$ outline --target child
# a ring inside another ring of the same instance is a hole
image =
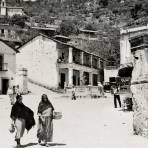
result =
[[[73,85],[72,90],[72,100],[76,100],[75,91],[76,89]]]

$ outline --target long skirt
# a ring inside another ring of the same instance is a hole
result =
[[[19,139],[23,136],[25,129],[25,120],[24,119],[20,119],[20,117],[18,120],[18,117],[15,121],[16,132],[15,139]]]
[[[46,142],[51,142],[52,141],[53,133],[53,126],[52,117],[48,116],[40,116],[38,120],[38,124],[37,137],[38,139],[43,141]]]

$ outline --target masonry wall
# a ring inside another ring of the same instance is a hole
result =
[[[135,59],[133,72],[132,73],[131,89],[133,94],[134,108],[133,124],[134,132],[137,134],[139,134],[148,138],[148,68],[147,70],[148,64],[148,48],[143,48],[142,50],[138,50],[133,53],[138,59]]]
[[[144,33],[140,36],[138,36],[135,38],[131,38],[130,43],[131,41],[131,49],[134,59],[133,63],[133,67],[131,83],[131,90],[133,94],[133,102],[134,106],[133,111],[134,109],[133,120],[133,127],[135,134],[138,134],[148,138],[148,49],[147,47],[148,35]]]
[[[24,14],[22,10],[23,9],[13,9],[15,8],[11,9],[8,8],[7,10],[7,14],[10,18],[11,17],[15,15],[23,15]]]
[[[1,10],[1,14],[2,16],[6,16],[6,7],[2,7],[4,8],[0,8]]]
[[[49,39],[45,38],[41,36],[39,36],[37,37],[28,43],[20,49],[20,54],[17,55],[17,68],[24,67],[22,68],[27,68],[28,72],[28,78],[32,80],[40,83],[49,87],[54,87],[54,88],[58,87],[58,83],[59,81],[58,76],[57,61],[58,55],[56,47],[56,42],[53,41]]]

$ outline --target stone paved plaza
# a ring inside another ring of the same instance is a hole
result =
[[[68,98],[63,98],[59,96],[48,95],[54,106],[57,111],[61,111],[63,114],[63,118],[60,120],[54,120],[54,133],[53,142],[50,147],[59,148],[118,148],[148,148],[148,139],[138,136],[133,135],[132,126],[132,112],[123,112],[120,108],[114,109],[113,106],[113,98],[109,94],[107,98],[93,99],[88,98],[84,99],[80,99],[73,101]],[[1,107],[0,116],[0,122],[1,120],[0,129],[0,140],[1,138],[0,148],[11,148],[14,144],[14,134],[10,134],[8,130],[10,126],[10,120],[9,116],[10,112],[10,104],[8,96],[0,96],[0,109]],[[40,148],[44,147],[37,144],[37,140],[36,136],[37,126],[35,126],[29,133],[25,132],[25,134],[21,141],[22,143],[23,147],[34,148]],[[24,104],[32,108],[35,114],[36,121],[38,120],[36,115],[37,111],[37,107],[40,100],[40,95],[27,95],[23,96],[23,100]]]

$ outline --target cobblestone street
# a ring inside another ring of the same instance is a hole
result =
[[[67,98],[61,98],[53,96],[53,97],[48,95],[56,110],[57,111],[61,111],[64,117],[60,120],[54,120],[54,133],[53,142],[50,147],[60,148],[58,147],[65,148],[133,148],[148,148],[148,140],[142,137],[133,135],[132,126],[132,112],[125,112],[121,111],[118,107],[117,109],[113,108],[113,98],[109,94],[107,98],[93,99],[85,98],[87,99],[77,99],[75,102]],[[14,134],[10,134],[8,130],[10,126],[10,117],[9,119],[10,111],[10,105],[8,96],[0,96],[0,106],[1,110],[0,115],[1,124],[0,129],[0,137],[1,141],[0,146],[2,148],[11,148],[14,144]],[[36,132],[37,130],[37,124],[34,128],[29,131],[29,133],[25,132],[25,134],[21,141],[22,145],[29,148],[40,148],[44,147],[37,144]],[[27,95],[23,96],[23,100],[24,104],[32,108],[35,114],[36,122],[37,120],[37,107],[40,100],[40,95]]]

